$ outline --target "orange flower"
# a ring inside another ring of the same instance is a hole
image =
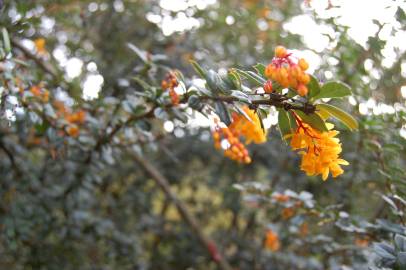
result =
[[[239,135],[245,137],[245,142],[248,144],[252,142],[259,144],[266,142],[267,138],[265,133],[261,126],[260,120],[258,116],[254,110],[249,110],[248,106],[244,106],[243,109],[246,115],[251,121],[248,120],[244,115],[233,113],[233,121],[229,127],[234,134]]]
[[[169,72],[166,76],[164,80],[162,80],[161,85],[162,89],[166,91],[167,90],[169,89],[169,95],[171,99],[172,104],[174,105],[178,105],[179,103],[179,96],[176,92],[175,89],[179,84],[178,80],[177,80],[176,76],[173,72]]]
[[[38,54],[42,55],[46,55],[47,53],[47,51],[45,47],[46,43],[46,40],[43,38],[38,38],[34,40],[35,47]]]
[[[266,248],[274,252],[279,250],[280,248],[280,243],[278,235],[270,229],[269,229],[266,234],[265,245]]]

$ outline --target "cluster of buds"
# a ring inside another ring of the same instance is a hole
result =
[[[176,92],[175,89],[179,84],[178,80],[177,80],[176,76],[173,72],[169,72],[166,76],[164,80],[162,80],[161,85],[161,86],[164,91],[169,90],[169,95],[171,99],[173,105],[175,105],[179,104],[179,96]]]
[[[38,98],[38,99],[44,103],[47,103],[49,100],[49,91],[45,89],[39,85],[35,85],[37,86],[32,86],[30,89],[30,91],[34,97]]]
[[[279,46],[275,48],[275,56],[270,64],[266,67],[265,72],[266,77],[286,88],[291,88],[297,91],[300,96],[304,96],[308,94],[308,89],[306,85],[310,82],[310,78],[309,74],[305,73],[309,66],[306,60],[302,58],[296,61],[292,58],[292,54],[287,51],[285,47]],[[264,84],[264,89],[266,93],[272,92],[272,83],[270,88],[268,83]]]
[[[216,149],[222,149],[221,140],[227,140],[229,145],[224,151],[224,155],[229,158],[238,162],[247,164],[251,163],[251,158],[249,155],[248,151],[244,145],[235,134],[233,134],[229,128],[225,127],[219,127],[218,124],[213,133],[214,145]]]

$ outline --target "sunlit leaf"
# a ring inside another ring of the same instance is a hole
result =
[[[323,98],[339,98],[351,95],[352,93],[349,86],[344,83],[340,82],[327,82],[320,88],[320,92],[312,97],[312,100],[315,100]]]
[[[341,122],[351,130],[355,130],[358,129],[358,123],[355,118],[354,118],[349,114],[341,109],[329,104],[319,104],[317,105],[316,106],[317,110],[322,114],[329,114]]]

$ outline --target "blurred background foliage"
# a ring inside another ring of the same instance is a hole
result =
[[[150,160],[169,181],[174,193],[197,219],[204,234],[210,237],[234,269],[406,269],[404,216],[406,183],[405,171],[406,159],[406,57],[406,3],[402,1],[375,1],[213,0],[89,0],[77,1],[17,0],[1,2],[0,88],[2,117],[0,124],[0,264],[2,269],[217,269],[212,251],[208,254],[170,200],[132,157],[134,153]],[[223,70],[232,67],[248,68],[258,62],[267,64],[273,56],[274,47],[281,44],[309,60],[313,74],[322,81],[336,79],[351,85],[354,96],[339,104],[360,122],[360,131],[352,133],[337,123],[343,145],[343,157],[350,162],[344,175],[335,180],[322,181],[315,177],[308,177],[299,170],[299,158],[281,140],[275,125],[275,110],[265,121],[270,128],[266,145],[250,146],[253,164],[239,165],[222,156],[212,145],[207,120],[183,107],[168,110],[158,109],[145,115],[167,70],[176,68],[184,73],[186,85],[196,76],[188,61],[193,58],[203,66]],[[62,101],[69,114],[86,111],[86,123],[79,121],[74,131],[57,117],[64,113],[57,109],[56,100]],[[50,93],[32,91],[35,86],[47,89]],[[139,78],[156,88],[146,90]],[[124,126],[109,138],[114,126]],[[278,236],[270,243],[269,230]],[[135,117],[127,122],[129,113]]]

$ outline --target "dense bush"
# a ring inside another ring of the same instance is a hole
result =
[[[0,84],[0,267],[6,269],[406,269],[405,195],[406,191],[406,106],[405,47],[401,41],[405,37],[406,5],[398,1],[382,1],[381,17],[373,13],[364,31],[357,32],[344,20],[350,1],[234,1],[151,0],[35,1],[1,1]]]

